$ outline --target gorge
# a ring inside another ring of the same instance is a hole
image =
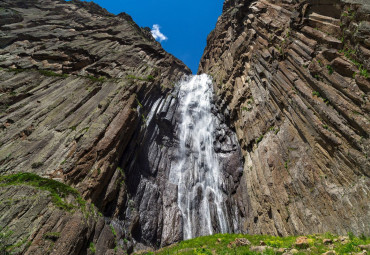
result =
[[[92,2],[55,0],[2,0],[0,5],[0,248],[6,254],[121,254],[167,246],[185,239],[217,233],[243,233],[282,236],[332,232],[338,234],[370,235],[370,186],[369,137],[370,3],[359,0],[225,0],[222,14],[210,35],[196,76],[179,60],[162,49],[147,29],[138,27],[128,14],[113,15]]]

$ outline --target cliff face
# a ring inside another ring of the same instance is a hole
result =
[[[127,14],[112,15],[95,4],[76,1],[69,2],[54,0],[6,0],[0,2],[0,108],[0,176],[26,172],[36,174],[46,179],[39,180],[35,175],[16,176],[12,179],[1,179],[0,230],[7,238],[0,239],[0,248],[8,247],[8,251],[29,254],[84,254],[95,249],[97,254],[107,254],[114,249],[131,250],[133,245],[131,235],[134,230],[144,235],[146,230],[138,224],[136,218],[124,222],[131,208],[138,207],[132,201],[129,179],[133,175],[140,179],[141,171],[129,173],[122,155],[137,155],[139,151],[130,151],[136,139],[146,133],[146,119],[154,102],[165,97],[167,93],[182,76],[191,72],[183,63],[164,51],[146,29],[139,28]],[[51,179],[67,184],[76,189],[78,193],[65,186],[60,186]],[[144,238],[142,242],[155,244],[151,235],[149,240]],[[154,226],[160,237],[162,228]],[[134,164],[135,158],[131,159],[130,164]]]
[[[370,205],[369,120],[369,98],[370,84],[369,80],[370,58],[370,5],[365,1],[352,1],[326,0],[322,1],[270,0],[249,1],[245,0],[225,0],[222,16],[218,20],[216,28],[208,37],[208,43],[200,64],[199,73],[207,73],[213,76],[219,110],[226,115],[228,124],[235,129],[242,149],[244,160],[244,174],[237,190],[239,213],[243,219],[242,233],[282,235],[315,233],[330,231],[341,234],[351,231],[357,234],[370,232]]]
[[[175,85],[189,70],[183,63],[164,51],[146,29],[139,28],[126,13],[114,16],[93,3],[56,0],[5,0],[0,3],[0,232],[0,250],[23,254],[110,254],[148,247],[158,247],[182,240],[184,236],[183,214],[178,204],[187,202],[194,223],[187,229],[198,234],[203,233],[201,203],[208,203],[209,233],[221,232],[222,226],[230,232],[240,232],[282,235],[332,231],[339,234],[350,232],[370,234],[369,125],[369,80],[370,6],[364,3],[332,1],[327,0],[299,2],[293,0],[275,1],[225,1],[223,13],[210,37],[198,71],[212,74],[216,99],[209,97],[205,108],[193,87],[185,88]],[[219,184],[216,190],[222,204],[215,197],[216,192],[203,189],[192,176],[182,183],[171,180],[171,170],[182,160],[181,173],[199,166],[208,180],[214,180],[213,172],[199,159],[208,153],[220,161]],[[206,144],[191,136],[180,137],[184,124],[193,134],[203,128],[208,138]],[[194,129],[194,123],[183,121],[184,113],[215,126]],[[178,190],[185,187],[193,190],[189,198]],[[217,218],[220,208],[225,208],[223,224]],[[180,145],[191,160],[186,160],[178,153]],[[205,86],[203,95],[213,92]],[[192,99],[184,104],[184,97]],[[192,143],[199,143],[195,151]]]

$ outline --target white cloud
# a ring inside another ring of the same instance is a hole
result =
[[[160,26],[158,24],[154,24],[151,31],[152,34],[155,39],[160,41],[161,42],[168,39],[164,34],[160,32]]]

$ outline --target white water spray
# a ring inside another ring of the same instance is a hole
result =
[[[222,177],[220,173],[219,161],[213,147],[214,143],[214,131],[219,122],[217,118],[211,112],[213,92],[212,82],[208,75],[201,75],[193,76],[188,80],[182,81],[179,90],[179,105],[178,112],[180,115],[180,121],[177,135],[179,139],[179,145],[177,157],[172,164],[170,172],[170,181],[178,185],[178,205],[181,211],[183,219],[183,229],[184,239],[193,238],[197,236],[209,235],[215,232],[227,233],[229,229],[226,217],[225,199],[221,189]]]

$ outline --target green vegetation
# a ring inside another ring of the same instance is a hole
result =
[[[343,11],[342,16],[345,17],[349,17],[350,19],[354,19],[356,14],[356,12],[350,8],[348,8],[344,13]]]
[[[68,74],[62,74],[56,73],[52,71],[48,70],[38,70],[40,74],[45,75],[43,76],[54,77],[62,77],[67,78],[68,76]]]
[[[154,81],[154,77],[151,75],[146,76],[148,77],[140,77],[133,75],[127,75],[126,78],[129,79],[134,80],[149,81]]]
[[[256,139],[256,143],[259,144],[262,140],[264,136],[262,134],[260,137]]]
[[[339,52],[344,54],[345,57],[349,60],[359,69],[359,73],[358,74],[366,78],[369,78],[369,72],[368,70],[363,68],[363,64],[361,64],[357,61],[354,58],[356,54],[356,51],[350,48],[351,47],[346,47],[339,51]],[[355,78],[356,74],[355,72],[353,75],[353,78]]]
[[[139,101],[137,97],[136,96],[136,100],[138,104],[140,107],[141,108],[143,108],[143,106],[140,101]]]
[[[146,80],[151,81],[155,80],[153,79],[155,78],[151,75],[148,75],[146,79]]]
[[[62,209],[69,211],[77,207],[75,205],[68,203],[63,199],[72,194],[76,199],[77,203],[79,207],[84,207],[86,202],[82,198],[78,192],[78,191],[69,186],[57,181],[49,179],[43,178],[35,174],[29,173],[19,173],[11,175],[0,176],[0,187],[14,185],[26,185],[34,187],[43,190],[49,191],[53,202],[56,206]]]
[[[143,123],[145,123],[146,125],[147,120],[144,114],[141,115]]]
[[[60,232],[48,232],[44,234],[43,237],[44,239],[48,239],[54,241],[56,241],[60,236]]]
[[[89,247],[90,252],[94,254],[96,253],[96,248],[94,243],[92,242],[90,242]]]
[[[117,167],[117,169],[120,173],[122,179],[119,184],[121,185],[119,186],[123,186],[125,183],[125,174],[122,168],[121,167]]]
[[[284,166],[287,171],[288,169],[289,160],[287,160],[286,162],[285,160]]]
[[[14,68],[9,68],[5,70],[8,72],[9,72],[18,73],[16,74],[27,71],[26,69]]]
[[[322,98],[322,99],[327,106],[328,104],[329,106],[330,102],[327,98],[322,97],[318,91],[313,91],[312,94],[314,96],[318,96],[316,97]]]
[[[366,78],[369,78],[369,73],[367,69],[360,69],[360,73],[359,74]]]
[[[361,236],[361,238],[356,237],[349,234],[349,238],[345,241],[341,241],[340,238],[329,233],[319,235],[311,235],[307,236],[307,244],[303,246],[297,246],[295,245],[297,237],[295,236],[282,237],[262,235],[225,234],[218,234],[210,236],[206,236],[184,241],[161,249],[155,252],[140,253],[143,254],[150,255],[154,254],[159,255],[175,254],[210,255],[232,255],[236,254],[240,255],[265,254],[282,254],[283,252],[277,250],[283,248],[283,250],[297,249],[298,253],[296,254],[321,254],[332,249],[328,245],[323,243],[323,239],[329,239],[333,241],[334,250],[338,254],[348,254],[352,252],[360,252],[361,250],[358,245],[370,244],[370,238]],[[238,238],[247,238],[251,243],[251,245],[245,245],[245,246],[232,244]],[[263,253],[259,252],[253,251],[253,246],[259,246],[262,240],[266,245],[266,249]]]
[[[323,123],[323,128],[328,130],[329,129],[328,125],[324,124]]]
[[[116,237],[117,237],[117,234],[113,226],[114,225],[110,225],[111,230],[113,235]]]
[[[0,226],[0,251],[5,253],[0,253],[6,255],[7,255],[10,253],[8,252],[11,247],[10,243],[9,245],[8,243],[10,238],[13,233],[13,231],[11,231],[7,228],[1,228]]]
[[[314,96],[320,97],[320,93],[316,91],[313,91],[312,94]]]
[[[332,66],[331,65],[327,65],[326,67],[330,75],[333,74],[334,71]]]
[[[98,78],[92,75],[89,75],[85,77],[87,77],[87,78],[95,82],[103,82],[107,79],[106,78],[102,76],[98,77]]]

